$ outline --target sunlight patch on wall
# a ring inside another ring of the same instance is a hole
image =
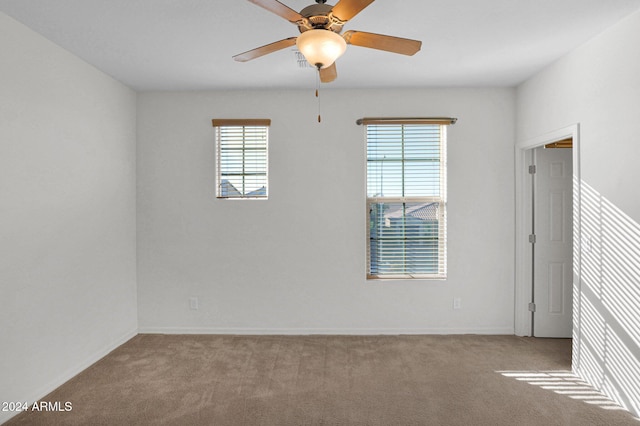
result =
[[[640,226],[607,200],[603,198],[602,203],[603,248],[602,257],[602,301],[609,311],[615,311],[619,314],[616,317],[623,329],[633,339],[636,346],[640,346]]]
[[[581,201],[582,250],[581,257],[582,262],[581,267],[582,279],[582,283],[587,285],[596,295],[601,296],[602,268],[601,256],[602,246],[600,239],[602,234],[602,215],[601,198],[597,192],[596,192],[583,182],[582,186]]]
[[[574,371],[587,382],[636,415],[640,415],[640,225],[586,183],[581,181],[581,198],[580,268],[581,276],[579,290],[574,295],[574,302],[581,308],[575,322],[578,339],[574,343]]]
[[[605,333],[606,327],[604,319],[590,301],[589,299],[582,297],[581,308],[582,306],[581,339],[578,344],[580,348],[579,373],[582,377],[598,389],[602,388],[605,375],[603,357],[600,355],[606,353],[605,341]]]
[[[636,413],[640,412],[640,384],[637,382],[640,377],[640,362],[611,327],[607,327],[607,351],[606,355],[607,363],[606,367],[608,374],[605,375],[605,382],[602,390],[608,394],[615,393],[619,395],[618,399],[624,401],[626,407],[631,411]]]

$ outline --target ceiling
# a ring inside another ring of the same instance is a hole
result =
[[[137,90],[192,90],[260,88],[306,88],[316,86],[315,69],[298,67],[294,51],[287,49],[244,63],[232,61],[233,55],[285,38],[297,35],[297,28],[285,20],[247,1],[234,0],[0,0],[0,10],[127,85]],[[353,46],[337,61],[338,79],[324,86],[330,88],[473,86],[515,86],[544,67],[640,8],[640,0],[459,0],[455,1],[415,0],[377,0],[346,24],[344,30],[359,30],[421,40],[423,49],[412,57]],[[280,0],[297,11],[311,4],[313,0]]]

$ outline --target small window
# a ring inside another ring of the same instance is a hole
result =
[[[393,124],[366,124],[367,158],[368,278],[411,278],[442,279],[446,277],[446,124],[407,124],[394,122]]]
[[[216,149],[217,163],[216,194],[217,198],[234,199],[266,199],[268,195],[268,133],[270,120],[256,119],[249,120],[235,119],[214,119],[213,123],[216,133]]]

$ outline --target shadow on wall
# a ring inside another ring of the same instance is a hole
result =
[[[575,332],[573,370],[599,390],[619,403],[636,416],[640,416],[640,225],[587,184],[581,181],[581,282],[579,298],[574,301],[579,309],[576,319],[579,327]]]

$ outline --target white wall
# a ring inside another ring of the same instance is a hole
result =
[[[637,53],[640,42],[640,13],[636,13],[548,68],[518,88],[517,109],[517,135],[519,141],[525,141],[576,123],[580,126],[580,163],[581,169],[580,200],[581,224],[573,244],[580,244],[578,291],[574,293],[577,310],[575,316],[573,369],[636,414],[640,415],[640,202],[638,186],[640,179],[640,119],[640,57]]]
[[[33,401],[43,396],[134,334],[137,330],[135,277],[135,154],[136,94],[132,91],[0,12],[0,401]],[[0,423],[12,414],[0,412]]]
[[[513,159],[515,91],[511,89],[371,90],[321,90],[323,123],[316,123],[317,107],[311,86],[308,91],[231,91],[139,94],[138,102],[138,274],[139,325],[141,332],[328,333],[513,333],[513,226]],[[354,123],[362,116],[454,116],[460,119],[449,131],[448,276],[447,281],[366,281],[365,157],[363,128]],[[214,132],[210,119],[215,118],[271,118],[270,143],[270,196],[268,201],[235,201],[214,199]],[[188,298],[199,297],[200,310],[189,310]],[[462,297],[462,310],[452,310],[453,297]]]

